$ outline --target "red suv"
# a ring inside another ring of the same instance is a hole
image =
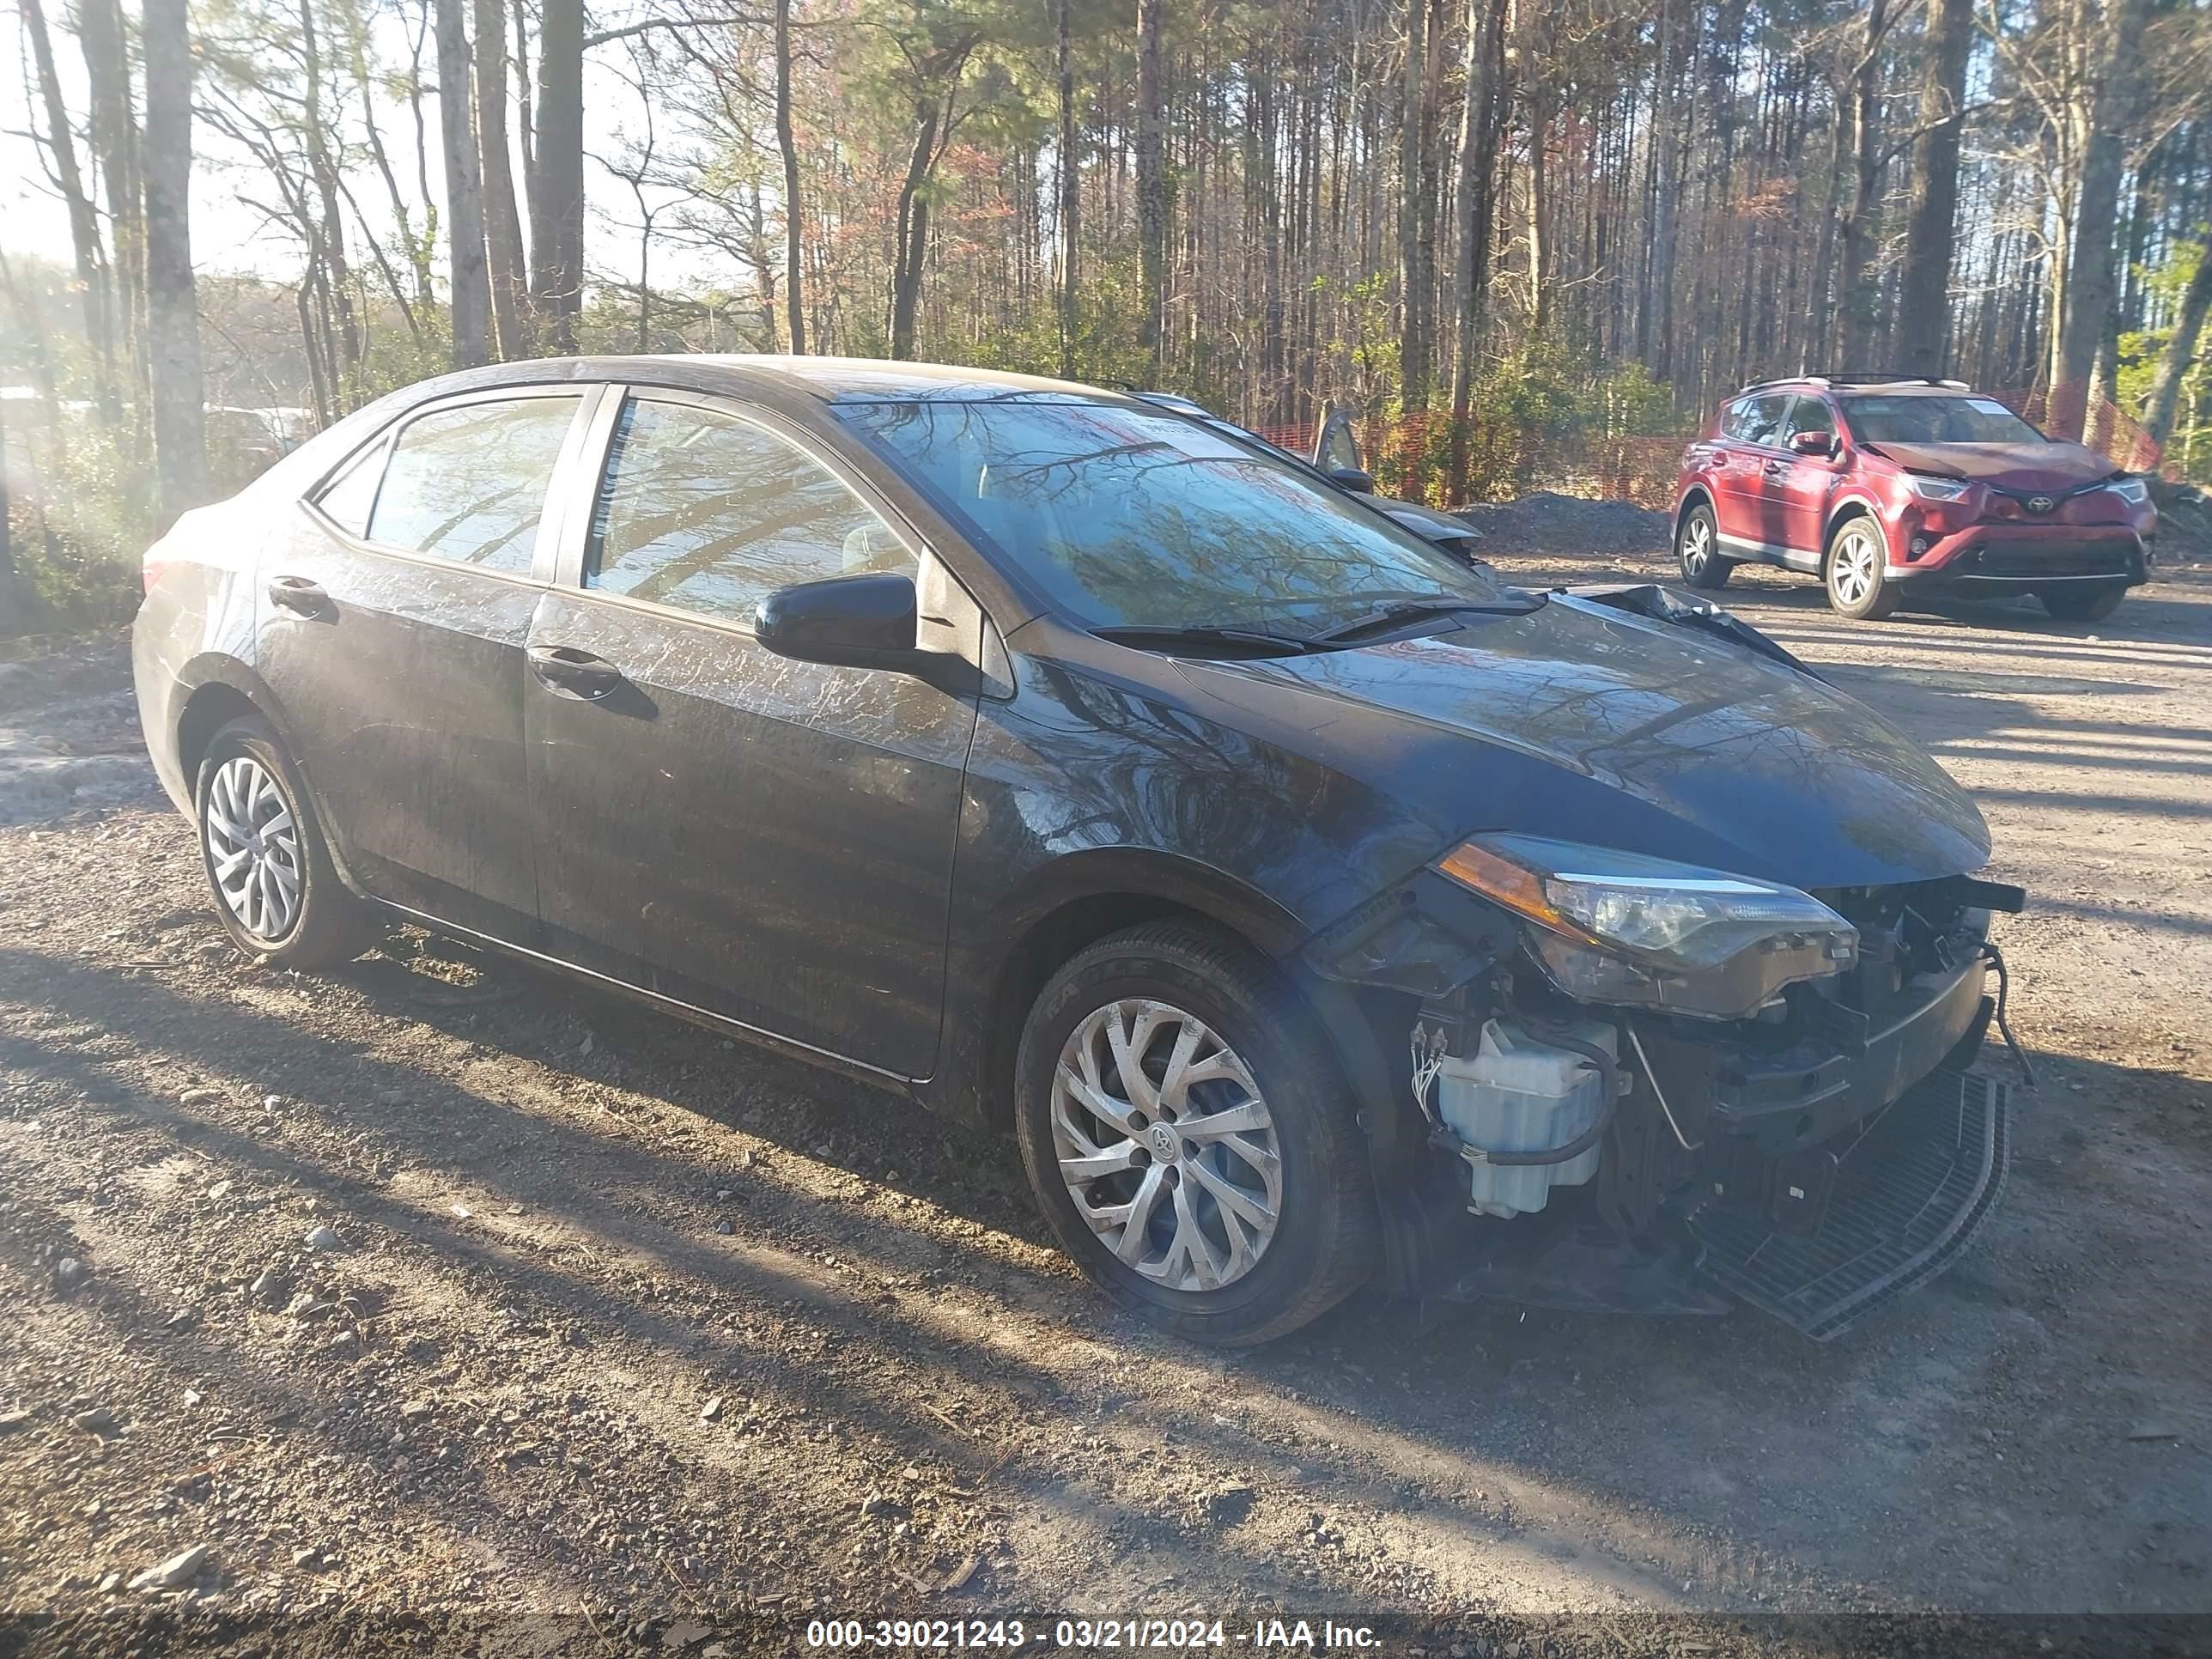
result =
[[[2114,471],[2108,458],[2082,445],[2051,441],[2000,403],[1954,381],[1837,375],[1771,381],[1748,387],[1728,402],[1685,454],[1678,486],[1675,547],[1684,579],[1698,589],[1719,589],[1736,562],[1763,562],[1824,577],[1832,608],[1850,618],[1877,617],[1926,598],[2033,593],[2056,618],[2093,621],[2112,614],[2130,586],[2146,580],[2146,541],[2156,521],[2144,478]]]

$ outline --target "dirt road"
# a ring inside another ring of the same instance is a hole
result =
[[[2212,583],[2191,578],[2142,592],[2110,623],[2059,628],[2024,604],[1861,626],[1836,623],[1809,587],[1746,580],[1729,596],[1748,617],[1916,732],[1978,796],[2032,913],[2002,921],[2018,1030],[2039,1061],[2005,1208],[1962,1267],[1830,1346],[1815,1347],[1751,1316],[1674,1323],[1360,1301],[1291,1340],[1231,1359],[1153,1337],[1107,1310],[1044,1243],[1011,1150],[954,1138],[867,1093],[420,936],[325,979],[257,969],[221,940],[185,825],[151,792],[114,641],[0,668],[0,1607],[32,1615],[33,1651],[86,1650],[147,1619],[301,1615],[325,1630],[477,1631],[498,1651],[667,1652],[797,1644],[817,1615],[992,1617],[1023,1609],[1206,1618],[1388,1611],[1474,1620],[1456,1653],[1488,1651],[1482,1615],[1581,1612],[1627,1622],[1663,1608],[2174,1612],[2212,1606]],[[129,1589],[133,1575],[204,1545],[168,1593]]]

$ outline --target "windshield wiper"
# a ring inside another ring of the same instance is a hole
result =
[[[1495,601],[1433,598],[1412,599],[1393,602],[1304,637],[1310,645],[1346,644],[1369,635],[1434,616],[1468,612],[1501,615],[1520,615],[1532,611],[1547,602],[1547,594],[1507,587]]]
[[[1206,624],[1182,626],[1152,626],[1121,625],[1091,629],[1094,636],[1138,648],[1188,647],[1227,647],[1259,648],[1272,653],[1302,653],[1310,648],[1309,640],[1303,636],[1279,634],[1254,628]]]

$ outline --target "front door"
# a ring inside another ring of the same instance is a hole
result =
[[[527,825],[522,816],[524,650],[532,618],[551,574],[551,529],[543,523],[551,479],[583,441],[587,394],[572,386],[552,392],[512,388],[440,404],[415,415],[362,452],[270,541],[261,559],[258,659],[349,871],[372,895],[512,942],[526,942],[537,929],[537,893]]]
[[[940,1017],[953,854],[975,700],[892,672],[797,663],[759,647],[750,625],[758,599],[789,583],[867,571],[921,572],[927,614],[935,569],[840,475],[783,429],[720,401],[655,391],[634,393],[616,414],[575,581],[556,586],[532,623],[525,713],[542,915],[550,951],[582,966],[810,1047],[911,1079],[933,1069]]]
[[[1803,455],[1791,452],[1771,483],[1774,506],[1775,539],[1789,550],[1789,562],[1816,570],[1825,554],[1825,530],[1830,499],[1841,477],[1841,461],[1825,454]],[[1800,433],[1825,432],[1834,437],[1837,421],[1832,407],[1821,398],[1800,395],[1785,426],[1783,441],[1785,447]]]

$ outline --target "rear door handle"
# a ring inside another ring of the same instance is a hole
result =
[[[1777,475],[1784,471],[1789,464],[1778,459],[1769,459],[1765,463],[1764,470],[1769,476]]]
[[[267,588],[268,598],[273,605],[304,616],[325,615],[331,608],[328,594],[320,585],[303,577],[281,575],[271,579]]]
[[[624,676],[614,664],[580,648],[555,645],[532,645],[526,650],[531,667],[541,682],[590,698],[604,697],[622,684]]]

